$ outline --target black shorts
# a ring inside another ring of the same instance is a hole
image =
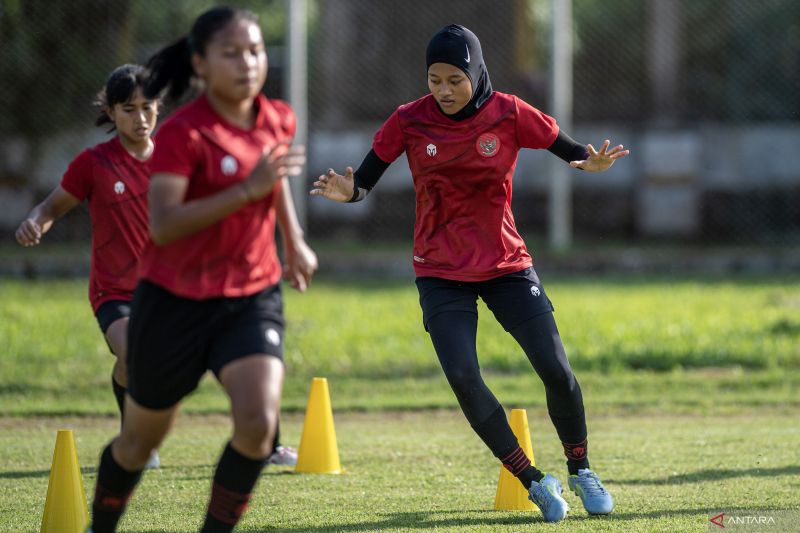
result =
[[[113,300],[102,303],[95,313],[98,324],[104,336],[112,323],[120,319],[130,317],[131,313],[131,302],[123,300]]]
[[[180,297],[148,281],[141,281],[135,291],[128,338],[128,392],[138,404],[151,409],[163,409],[173,406],[195,389],[206,370],[212,370],[217,376],[225,365],[237,359],[255,354],[266,354],[282,359],[284,322],[280,284],[272,286],[247,297],[192,300]]]
[[[427,332],[429,321],[435,316],[444,312],[469,312],[477,315],[477,298],[481,297],[506,331],[510,331],[518,325],[538,315],[554,311],[554,307],[546,294],[534,269],[527,268],[523,270],[484,281],[476,282],[457,281],[434,277],[420,277],[416,279],[423,315],[423,322]]]

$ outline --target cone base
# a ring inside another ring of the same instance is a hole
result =
[[[311,474],[336,475],[345,474],[346,472],[344,469],[327,471],[309,470],[301,470],[295,469],[293,473],[302,474]]]

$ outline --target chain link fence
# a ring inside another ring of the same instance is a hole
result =
[[[800,173],[793,157],[800,142],[800,4],[792,0],[573,0],[574,80],[573,138],[598,145],[607,137],[632,149],[632,155],[604,174],[573,173],[573,225],[578,247],[613,242],[636,243],[663,242],[791,246],[800,242]],[[547,113],[549,109],[551,0],[405,0],[309,0],[308,41],[309,160],[307,184],[327,168],[356,167],[369,149],[373,134],[397,106],[426,94],[425,49],[430,36],[447,23],[462,23],[479,35],[494,89],[515,94]],[[123,62],[143,62],[155,50],[186,32],[197,15],[214,3],[201,0],[80,0],[54,4],[45,0],[0,0],[0,226],[7,237],[29,208],[57,183],[71,158],[83,148],[106,138],[104,132],[91,126],[94,116],[90,103],[110,70]],[[390,242],[409,243],[413,233],[414,199],[408,167],[402,159],[388,170],[366,203],[341,206],[315,198],[308,202],[307,230],[311,241],[336,243],[356,238],[372,246]],[[514,210],[519,229],[528,238],[540,243],[546,234],[550,153],[523,151],[515,178]],[[260,15],[271,64],[266,93],[285,98],[287,4],[282,0],[240,2]],[[84,208],[57,225],[46,240],[67,245],[88,240],[89,224]]]

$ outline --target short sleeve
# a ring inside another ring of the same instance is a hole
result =
[[[92,191],[93,179],[93,158],[89,149],[82,151],[71,163],[62,178],[60,185],[66,191],[81,201],[89,197]]]
[[[559,127],[554,118],[547,115],[515,96],[516,108],[516,131],[518,142],[520,147],[536,149],[546,149],[552,145],[559,133]]]
[[[287,102],[280,100],[269,100],[279,115],[280,119],[280,127],[284,135],[287,142],[290,142],[294,137],[296,133],[297,125],[295,112]]]
[[[198,158],[198,152],[196,148],[197,132],[188,125],[180,121],[171,121],[167,120],[160,128],[154,139],[155,148],[149,164],[151,174],[166,173],[184,176],[188,178],[192,176],[196,167]]]
[[[406,148],[402,133],[400,122],[399,111],[395,111],[383,125],[375,135],[372,148],[376,155],[383,161],[387,163],[392,163],[404,152]]]

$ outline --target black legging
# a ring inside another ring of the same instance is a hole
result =
[[[517,441],[496,398],[486,385],[480,373],[476,350],[477,314],[469,312],[447,311],[436,315],[429,320],[427,326],[440,363],[449,382],[468,421],[497,458],[503,457],[517,445]],[[581,389],[571,369],[552,312],[547,312],[536,316],[512,328],[510,332],[522,348],[545,386],[548,412],[562,442],[569,443],[579,443],[586,439],[587,433]]]

